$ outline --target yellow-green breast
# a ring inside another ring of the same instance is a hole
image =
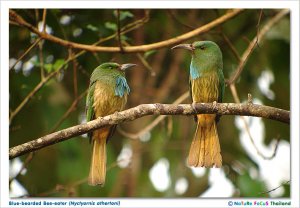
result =
[[[198,78],[194,79],[191,80],[191,84],[192,96],[193,102],[211,102],[218,101],[219,93],[219,80],[217,72],[212,72],[210,73],[205,75]]]
[[[96,117],[104,116],[115,113],[116,111],[120,111],[123,110],[127,101],[127,92],[125,92],[123,97],[116,96],[115,93],[114,88],[107,84],[99,81],[98,80],[95,84],[94,97],[94,101],[93,106],[95,113]]]

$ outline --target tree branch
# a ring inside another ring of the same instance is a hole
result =
[[[45,83],[46,83],[59,72],[60,69],[59,69],[56,71],[52,72],[46,77],[39,82],[35,87],[24,99],[18,106],[15,110],[11,112],[9,119],[9,124],[11,124],[13,119],[32,97],[43,87]],[[60,67],[61,68],[64,66]]]
[[[144,128],[140,130],[136,133],[130,133],[125,131],[119,127],[117,129],[120,134],[126,137],[133,139],[137,139],[141,137],[145,133],[150,131],[155,127],[162,121],[166,118],[166,115],[160,115],[155,119],[148,125]],[[181,103],[190,96],[189,93],[189,91],[187,91],[174,101],[172,104],[179,104]]]
[[[193,106],[190,104],[182,104],[178,105],[172,104],[143,104],[133,108],[120,112],[115,113],[104,117],[100,117],[92,121],[65,129],[39,138],[23,144],[13,147],[9,149],[9,158],[11,159],[25,154],[68,139],[108,125],[112,125],[128,121],[131,121],[147,115],[181,115],[206,114],[231,115],[252,116],[265,118],[274,120],[289,124],[290,122],[290,112],[285,110],[267,106],[253,104],[249,103],[245,104],[225,103],[198,103]]]
[[[270,160],[274,158],[276,154],[278,146],[280,140],[278,138],[275,145],[274,150],[271,156],[266,156],[260,151],[255,143],[251,133],[250,130],[247,120],[246,121],[245,117],[242,117],[243,122],[245,127],[245,129],[254,148],[259,156],[263,158],[265,160]],[[240,103],[240,99],[237,92],[236,88],[235,83],[231,84],[229,86],[230,89],[235,102],[238,103]],[[248,103],[252,103],[252,98],[251,94],[248,94]]]
[[[117,11],[117,35],[118,33],[117,38],[119,46],[121,52],[124,53],[124,51],[121,38],[121,28],[120,13],[120,9],[115,10]]]
[[[227,83],[229,85],[234,83],[239,77],[242,72],[242,71],[255,47],[261,42],[264,36],[271,28],[273,26],[286,15],[289,14],[289,9],[283,9],[275,15],[272,19],[268,21],[260,31],[258,30],[256,31],[260,32],[253,38],[248,47],[245,51],[240,59],[239,65],[238,66],[236,70]]]
[[[290,184],[290,180],[289,180],[285,182],[280,185],[279,186],[268,191],[262,192],[258,194],[262,194],[260,195],[264,194],[267,194],[276,190],[285,185]]]
[[[49,74],[37,84],[35,88],[28,94],[18,106],[17,108],[10,113],[9,124],[11,124],[13,119],[37,92],[51,79],[58,73],[59,73],[62,68],[70,62],[74,60],[88,51],[84,50],[81,50],[81,51],[69,57],[61,67],[55,71]],[[122,34],[125,34],[141,26],[148,21],[148,17],[149,13],[147,10],[145,13],[145,17],[134,22],[128,24],[122,28]],[[117,33],[114,34],[104,38],[99,39],[98,41],[93,44],[93,45],[97,45],[104,42],[112,39],[117,36]],[[13,10],[10,10],[11,13],[12,11],[12,15],[16,15],[15,18],[22,18],[16,14]],[[39,38],[40,42],[41,38]]]
[[[207,24],[189,32],[173,38],[166,40],[146,45],[132,46],[123,47],[123,51],[128,53],[139,52],[145,52],[147,51],[170,46],[182,42],[195,36],[208,31],[215,27],[224,23],[230,19],[241,13],[244,9],[235,9],[229,12],[222,16],[208,23]],[[28,29],[32,32],[36,34],[41,38],[51,41],[64,46],[74,48],[95,52],[122,52],[122,49],[119,47],[109,47],[90,45],[82,44],[69,41],[59,38],[44,32],[41,32],[35,27],[26,21],[14,11],[10,9],[9,14],[9,19],[14,22]]]
[[[42,39],[41,38],[37,38],[34,42],[34,44],[33,42],[27,50],[26,48],[26,50],[17,60],[9,69],[10,70],[14,68],[20,61],[21,60],[36,46]]]

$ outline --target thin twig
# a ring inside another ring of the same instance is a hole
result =
[[[10,126],[9,129],[10,132],[16,131],[20,129],[21,129],[21,125],[18,125],[14,126]]]
[[[289,10],[287,9],[283,9],[278,13],[271,19],[266,23],[260,32],[257,36],[253,38],[248,47],[243,54],[241,58],[241,60],[235,72],[227,83],[229,85],[235,82],[240,75],[250,56],[254,49],[264,36],[271,28],[274,25],[286,15],[289,14]]]
[[[45,77],[44,69],[44,65],[43,50],[43,41],[40,41],[39,44],[39,57],[40,65],[41,75],[41,79],[42,81]]]
[[[96,52],[92,53],[92,54],[96,60],[96,61],[98,64],[99,66],[101,63],[99,56],[98,58],[98,53],[94,53]]]
[[[178,18],[177,17],[172,11],[173,10],[167,10],[170,15],[174,20],[188,29],[192,29],[192,30],[196,29],[196,28],[189,25],[185,23]]]
[[[39,54],[40,62],[41,76],[41,80],[43,80],[45,76],[44,67],[43,49],[43,41],[42,41],[40,42],[39,43]],[[43,33],[46,33],[46,17],[47,11],[45,8],[43,11],[42,23],[43,23],[42,29]]]
[[[9,184],[20,175],[27,166],[32,160],[34,155],[34,152],[30,152],[30,153],[26,158],[24,162],[23,161],[22,166],[18,173],[12,178],[9,180]]]
[[[155,97],[155,101],[153,102],[160,102],[166,98],[170,92],[173,86],[177,84],[178,82],[178,75],[181,74],[180,70],[181,70],[180,66],[183,61],[184,57],[184,54],[182,53],[176,53],[175,52],[174,57],[172,57],[171,65],[169,66],[169,70],[166,77],[165,75],[163,79],[161,79],[159,87],[156,90]]]
[[[142,63],[148,71],[149,71],[151,76],[156,76],[156,73],[145,58],[139,53],[137,53],[137,56],[138,58]]]
[[[17,26],[21,26],[21,25],[14,21],[10,20],[9,19],[9,24]]]
[[[9,119],[9,124],[11,124],[11,123],[14,118],[19,112],[33,96],[40,90],[42,86],[46,83],[55,75],[56,75],[57,71],[50,73],[49,75],[39,82],[36,86],[24,99],[13,112],[11,112]]]
[[[86,178],[83,178],[70,184],[66,185],[57,184],[55,187],[48,191],[35,195],[33,196],[37,196],[42,197],[47,196],[63,191],[65,191],[76,188],[76,187],[81,185],[87,182],[88,181],[88,177],[84,177]],[[107,167],[107,172],[108,172],[118,165],[118,163],[124,160],[125,159],[121,159],[114,162]]]
[[[223,38],[233,53],[238,62],[242,61],[241,60],[241,58],[237,50],[228,37],[222,32],[221,33],[221,34]]]
[[[269,160],[273,159],[276,155],[280,140],[278,137],[275,141],[277,142],[275,143],[272,155],[266,157],[263,159]]]
[[[43,19],[42,17],[43,26],[42,30],[45,34],[46,30],[46,21],[47,9],[43,9]]]
[[[250,140],[256,151],[259,156],[265,160],[270,160],[274,158],[276,154],[279,142],[279,139],[275,140],[277,141],[274,147],[274,148],[273,152],[271,156],[265,156],[258,148],[255,143],[251,133],[250,130],[249,126],[245,118],[246,117],[241,117],[243,121],[245,128]],[[240,100],[236,89],[235,84],[231,84],[230,87],[230,89],[236,103],[240,103]],[[252,105],[252,101],[246,103]]]
[[[198,103],[193,105],[189,104],[182,104],[178,105],[172,104],[161,104],[158,103],[154,104],[143,104],[136,107],[109,115],[104,117],[100,117],[90,122],[70,127],[66,129],[46,135],[35,140],[13,147],[9,149],[9,158],[11,159],[20,156],[29,152],[32,152],[45,147],[86,133],[105,126],[118,124],[124,122],[130,121],[149,115],[185,115],[206,114],[229,115],[252,116],[270,119],[289,124],[290,120],[290,112],[288,111],[268,106],[252,104],[252,105],[247,104],[225,103]]]
[[[236,80],[240,75],[247,61],[254,49],[262,39],[266,33],[270,30],[271,27],[287,14],[289,13],[289,9],[285,9],[275,15],[272,19],[267,22],[261,31],[262,32],[257,31],[257,35],[256,36],[250,43],[248,47],[243,54],[241,59],[239,55],[237,56],[240,60],[239,64],[235,72],[227,83],[229,86],[233,96],[236,103],[240,103],[240,99],[239,98],[236,90],[235,83]],[[246,119],[242,117],[243,122],[245,126],[246,131],[249,137],[251,142],[255,149],[258,155],[262,157],[264,159],[269,160],[273,158],[276,154],[279,142],[279,140],[277,140],[277,142],[274,148],[273,154],[272,155],[268,157],[262,154],[259,150],[254,141],[249,129]],[[259,27],[262,13],[262,10],[257,24],[257,27]],[[229,47],[234,51],[234,47]],[[225,36],[224,39],[226,40]]]
[[[117,34],[118,42],[121,54],[122,53],[124,53],[124,50],[122,45],[121,34],[121,30],[120,15],[120,9],[117,9],[117,30],[118,36]]]
[[[17,60],[10,68],[10,70],[14,68],[18,62],[24,58],[38,43],[42,40],[41,38],[37,38],[34,42],[35,43],[32,43],[28,49],[20,56]]]
[[[141,53],[137,53],[136,55],[141,62],[150,73],[151,76],[155,76],[156,74],[152,67],[150,65],[147,61],[142,55]],[[131,45],[127,42],[125,41],[124,41],[124,45],[129,46]]]
[[[68,109],[64,114],[54,126],[51,130],[50,132],[54,132],[61,124],[70,114],[70,113],[74,111],[79,101],[83,98],[84,98],[87,93],[88,90],[85,91],[76,98]]]
[[[88,51],[82,50],[74,55],[73,57],[66,60],[64,64],[55,72],[50,73],[50,74],[38,83],[34,89],[28,94],[18,106],[16,109],[11,112],[9,120],[9,125],[15,117],[20,111],[36,93],[53,77],[67,64],[71,61],[86,53]],[[149,16],[149,12],[146,11],[145,16],[141,19],[127,25],[123,27],[122,33],[126,33],[138,28],[148,21]],[[97,45],[104,42],[112,39],[116,37],[117,33],[114,34],[109,36],[101,39],[93,44],[93,46]],[[37,39],[40,41],[41,39],[42,38]]]
[[[219,18],[215,19],[215,20],[208,23],[207,24],[189,32],[170,39],[150,44],[145,45],[133,46],[123,47],[123,51],[128,53],[139,52],[143,52],[160,48],[169,47],[175,44],[182,42],[195,36],[208,31],[224,23],[230,19],[241,13],[244,9],[235,9],[225,14]],[[90,45],[82,44],[64,40],[49,34],[41,32],[31,24],[27,22],[13,10],[9,10],[9,16],[10,20],[17,22],[22,26],[25,27],[42,38],[64,46],[69,47],[90,51],[95,52],[121,52],[120,47],[109,47]]]
[[[54,188],[45,192],[34,195],[32,195],[30,196],[43,197],[48,196],[62,191],[66,190],[65,186],[61,185],[62,184],[57,184]],[[25,196],[23,196],[19,198],[25,197]],[[27,198],[28,196],[28,195],[26,196]]]
[[[261,192],[258,194],[262,194],[260,195],[265,194],[266,194],[274,191],[287,184],[290,184],[290,180],[287,181],[283,183],[277,187],[265,192]]]
[[[263,9],[261,9],[260,12],[258,22],[256,26],[257,30],[257,36],[256,34],[257,40],[256,42],[258,47],[259,47],[258,38],[260,31],[260,24],[263,12]]]

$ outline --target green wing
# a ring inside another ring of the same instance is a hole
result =
[[[94,97],[95,85],[96,81],[95,81],[90,84],[88,93],[86,101],[86,120],[87,122],[95,119],[95,114],[93,106],[94,102]],[[110,129],[110,131],[107,139],[106,142],[108,142],[109,138],[114,134],[117,125],[113,125]],[[92,140],[92,136],[93,132],[89,132],[88,135],[88,136],[90,139],[91,142]]]
[[[94,94],[95,86],[95,82],[94,82],[90,84],[86,100],[86,120],[87,122],[93,120],[95,118],[95,114],[93,106],[94,100]],[[88,135],[88,136],[91,140],[92,134],[92,132],[89,132]]]
[[[222,103],[225,90],[225,82],[223,72],[221,72],[223,71],[219,72],[219,90],[218,103]],[[218,123],[221,117],[221,115],[217,115],[219,116],[216,116],[216,122]]]
[[[192,91],[191,82],[191,76],[189,79],[189,91],[190,97],[193,103]],[[194,115],[194,119],[196,123],[198,119],[197,120],[197,115]]]
[[[219,74],[219,90],[218,103],[222,103],[223,98],[225,89],[225,82],[223,72],[222,72],[220,73]]]

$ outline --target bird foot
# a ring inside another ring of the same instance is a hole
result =
[[[193,102],[191,105],[194,112],[195,113],[197,113],[196,104],[196,102]]]
[[[251,94],[249,92],[248,95],[248,99],[247,103],[251,105],[252,103],[253,105],[253,99]]]
[[[213,104],[213,109],[215,110],[217,106],[217,101],[214,101]]]

